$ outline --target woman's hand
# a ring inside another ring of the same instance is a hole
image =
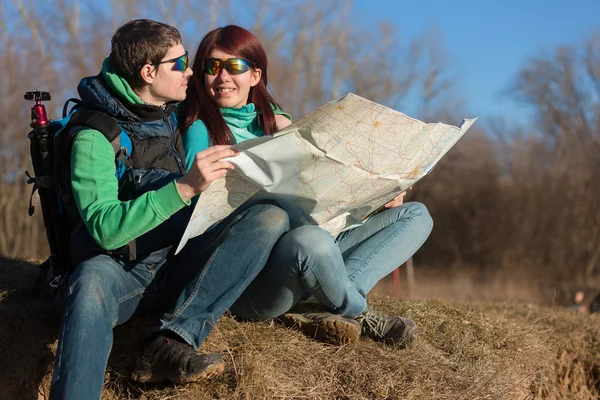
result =
[[[391,201],[387,203],[386,203],[384,207],[388,208],[392,208],[400,206],[403,204],[405,195],[407,194],[406,190],[405,192],[403,192],[397,196]],[[412,185],[411,187],[407,190],[412,190]]]

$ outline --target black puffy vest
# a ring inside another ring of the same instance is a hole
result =
[[[178,128],[175,105],[169,104],[163,107],[141,104],[123,104],[99,76],[82,79],[77,89],[85,109],[101,112],[115,119],[120,128],[128,135],[132,143],[132,151],[131,156],[132,170],[119,180],[119,199],[123,201],[135,199],[145,192],[158,189],[185,174],[184,153],[181,135]],[[97,254],[109,254],[115,257],[121,257],[139,261],[146,259],[150,263],[157,263],[163,260],[172,246],[177,244],[185,229],[191,213],[190,207],[185,207],[162,224],[135,240],[135,256],[131,257],[129,246],[108,252],[100,248],[91,237],[80,218],[73,201],[69,213],[75,213],[80,222],[73,224],[74,230],[72,235],[71,258],[72,265],[78,264],[85,259]],[[71,126],[68,136],[72,139],[87,127]]]

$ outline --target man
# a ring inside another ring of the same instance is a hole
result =
[[[82,79],[78,89],[85,108],[112,117],[132,141],[131,165],[121,179],[116,177],[115,150],[103,133],[85,126],[70,127],[69,136],[72,140],[68,187],[74,200],[73,208],[82,228],[72,234],[72,262],[77,265],[66,284],[67,299],[64,307],[50,398],[55,399],[100,399],[106,365],[112,345],[112,328],[129,320],[136,312],[159,305],[165,312],[156,331],[144,342],[133,373],[134,378],[143,382],[168,380],[178,383],[192,382],[223,372],[224,364],[219,354],[197,354],[196,350],[211,331],[216,321],[239,296],[264,266],[274,244],[290,227],[287,214],[275,206],[264,204],[242,207],[210,231],[194,239],[176,256],[172,254],[190,215],[190,199],[208,188],[212,182],[224,176],[234,165],[220,160],[237,154],[227,146],[217,146],[197,154],[193,167],[186,173],[182,158],[183,151],[174,111],[175,104],[185,99],[187,82],[192,72],[187,66],[187,56],[178,31],[171,26],[148,20],[134,20],[120,27],[112,38],[110,57],[105,60],[99,76]]]

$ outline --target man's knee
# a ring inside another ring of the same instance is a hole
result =
[[[110,268],[106,265],[91,261],[94,259],[83,262],[83,263],[77,267],[69,279],[67,294],[70,303],[78,308],[84,308],[88,313],[105,312],[119,303],[113,290],[118,283],[116,277],[110,273]]]

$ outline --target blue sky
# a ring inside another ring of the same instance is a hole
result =
[[[582,41],[595,29],[600,33],[600,0],[503,0],[458,0],[454,1],[436,0],[409,1],[401,0],[357,1],[352,12],[366,24],[374,24],[383,18],[398,27],[401,37],[414,37],[436,26],[451,62],[451,68],[456,75],[461,97],[465,100],[468,112],[481,117],[482,122],[496,116],[508,116],[516,114],[521,122],[526,121],[532,112],[504,94],[519,69],[531,57],[552,49],[560,44],[575,44]]]

